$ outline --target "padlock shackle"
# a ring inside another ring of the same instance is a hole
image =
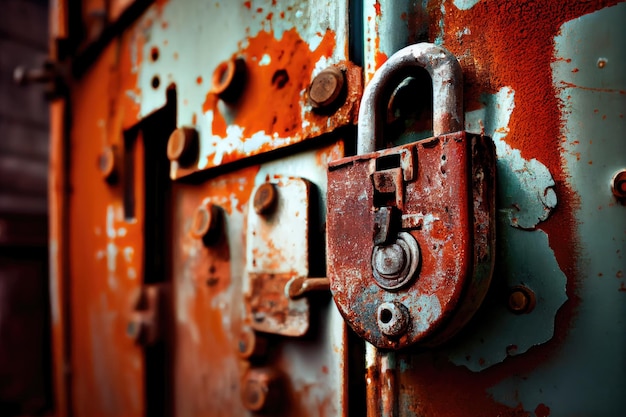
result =
[[[394,54],[377,70],[372,79],[364,90],[359,111],[357,139],[357,154],[364,154],[377,151],[377,138],[382,137],[384,121],[380,119],[386,114],[386,107],[391,94],[390,90],[399,84],[402,79],[410,75],[411,69],[424,68],[432,78],[433,96],[433,135],[437,136],[453,132],[464,130],[463,95],[463,82],[461,66],[455,56],[442,47],[429,43],[420,43],[405,47]]]

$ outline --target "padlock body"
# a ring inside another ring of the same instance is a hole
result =
[[[494,257],[495,231],[495,153],[491,138],[458,132],[368,154],[344,158],[330,163],[328,177],[327,229],[328,271],[334,300],[344,317],[356,333],[377,347],[384,349],[398,349],[415,344],[438,344],[448,339],[469,320],[484,298],[491,279]],[[381,303],[394,303],[408,313],[403,329],[391,335],[381,330]],[[411,235],[419,248],[418,260],[411,256],[387,259],[380,248],[393,252],[395,235]],[[384,271],[404,268],[403,262],[413,262],[414,273],[396,286],[391,285],[374,272],[376,262]],[[389,221],[387,212],[395,213]]]

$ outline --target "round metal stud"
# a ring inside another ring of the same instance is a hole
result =
[[[372,269],[375,280],[380,287],[389,290],[396,290],[408,284],[414,277],[420,264],[420,255],[419,246],[415,238],[410,233],[402,232],[398,234],[397,242],[384,246],[375,246],[372,255]]]
[[[116,182],[118,178],[118,169],[116,157],[114,148],[111,146],[106,146],[103,150],[99,157],[98,164],[99,169],[104,180],[111,184]]]
[[[611,188],[612,192],[616,198],[622,200],[626,199],[626,169],[621,170],[614,175],[611,181]]]
[[[280,379],[279,375],[274,369],[268,368],[254,368],[247,371],[243,378],[241,392],[241,399],[244,407],[253,412],[270,411],[275,409],[279,406],[281,392],[280,385]]]
[[[233,58],[219,64],[216,68],[213,74],[211,91],[224,101],[230,103],[237,101],[243,90],[246,80],[247,71],[245,62],[243,58]]]
[[[273,183],[266,182],[258,187],[255,193],[253,201],[254,209],[257,214],[262,215],[268,215],[275,209],[277,201],[277,194],[276,187]]]
[[[309,101],[312,107],[316,109],[328,108],[336,104],[342,92],[345,81],[345,77],[342,71],[335,67],[329,67],[320,72],[313,80],[309,89]]]
[[[198,133],[194,128],[188,127],[176,128],[168,139],[167,148],[167,156],[170,161],[177,161],[180,166],[184,167],[188,167],[197,161],[199,149]]]
[[[534,309],[536,302],[536,298],[534,292],[527,287],[523,286],[514,286],[510,291],[508,301],[508,306],[511,311],[516,314],[523,314],[530,313]]]
[[[204,244],[208,246],[216,241],[219,236],[219,230],[220,208],[211,203],[203,204],[198,207],[195,212],[192,220],[192,224],[189,232],[191,236],[197,239],[202,239]]]

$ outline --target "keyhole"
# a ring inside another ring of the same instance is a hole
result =
[[[390,310],[386,309],[382,309],[380,314],[380,318],[381,322],[385,324],[389,323],[392,319],[393,318],[393,314]]]

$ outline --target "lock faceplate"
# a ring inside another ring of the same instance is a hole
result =
[[[329,164],[327,231],[328,237],[328,270],[333,296],[340,311],[355,332],[378,348],[397,349],[414,344],[438,344],[449,338],[466,323],[481,303],[489,285],[494,258],[495,154],[490,138],[458,132],[364,155],[344,158]],[[416,255],[394,236],[404,236],[403,241],[414,239],[418,246],[417,265],[411,265]],[[393,276],[408,269],[408,273],[397,286],[393,284]],[[384,229],[395,229],[399,232],[385,234]],[[381,282],[381,275],[387,280],[388,286]]]

